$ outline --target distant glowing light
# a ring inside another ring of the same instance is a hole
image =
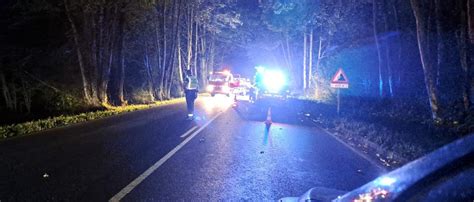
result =
[[[268,90],[272,92],[277,92],[281,90],[286,84],[286,79],[284,74],[280,71],[273,70],[269,70],[264,72],[263,83]]]
[[[230,90],[229,86],[225,85],[223,86],[222,87],[222,91],[227,93],[227,92],[231,91]]]
[[[230,71],[228,70],[224,70],[223,73],[225,75],[230,75]]]
[[[397,181],[395,180],[397,179],[390,177],[383,177],[378,180],[378,184],[382,185],[383,186],[390,186]]]
[[[386,190],[379,187],[374,189],[366,193],[359,194],[359,196],[352,201],[356,202],[366,202],[377,201],[386,199],[390,197],[390,192]]]
[[[363,194],[359,195],[359,198],[355,199],[354,202],[368,202],[373,200],[373,197],[369,194],[371,193],[365,193],[367,194]]]
[[[229,98],[225,96],[218,96],[214,97],[204,97],[200,98],[203,103],[204,110],[208,113],[214,112],[217,111],[221,111],[229,107],[234,103],[233,99]]]
[[[255,68],[258,74],[259,73],[264,73],[265,71],[265,67],[261,66],[259,66],[255,67]]]
[[[214,85],[208,85],[206,88],[206,89],[208,92],[212,92],[214,89]]]

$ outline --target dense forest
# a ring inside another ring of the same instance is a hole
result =
[[[472,70],[474,54],[474,33],[473,0],[442,1],[438,0],[206,0],[97,0],[8,0],[0,3],[0,86],[1,90],[0,109],[3,123],[31,118],[84,111],[111,105],[119,106],[134,103],[147,103],[182,96],[183,71],[190,68],[200,79],[201,85],[205,85],[208,72],[228,65],[245,75],[251,75],[255,65],[279,66],[286,69],[291,78],[293,91],[306,96],[318,99],[332,99],[334,92],[329,86],[329,80],[338,68],[343,68],[349,76],[351,88],[344,93],[351,96],[375,99],[403,100],[424,104],[435,122],[442,123],[447,119],[461,121],[471,113],[474,82]]]

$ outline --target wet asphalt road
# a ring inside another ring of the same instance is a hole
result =
[[[128,201],[179,200],[273,200],[288,196],[299,196],[312,187],[322,187],[343,190],[352,190],[382,174],[383,170],[360,156],[325,132],[304,120],[304,108],[295,101],[284,103],[273,103],[271,114],[273,124],[268,129],[263,122],[266,117],[268,105],[256,106],[240,101],[237,107],[231,108],[232,100],[222,97],[214,98],[203,96],[198,99],[197,108],[198,118],[194,121],[183,120],[186,113],[184,102],[121,115],[104,119],[46,131],[32,136],[18,138],[0,142],[0,201],[106,201],[117,194],[151,167],[161,160],[167,159],[145,177],[120,199]],[[187,131],[188,136],[182,137]]]

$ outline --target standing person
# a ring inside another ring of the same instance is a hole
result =
[[[253,86],[252,84],[251,87],[249,91],[250,97],[250,101],[255,103],[258,98],[259,91],[263,88],[263,72],[265,71],[263,67],[256,67],[256,72],[254,76],[253,82]]]
[[[185,96],[187,107],[188,114],[186,119],[190,120],[194,119],[194,102],[198,95],[199,85],[196,76],[193,76],[191,70],[186,70],[186,78],[184,82],[184,88]]]

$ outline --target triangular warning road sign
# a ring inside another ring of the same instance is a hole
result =
[[[333,77],[331,81],[331,83],[346,84],[350,83],[349,82],[348,78],[342,69],[343,68],[340,68]]]

